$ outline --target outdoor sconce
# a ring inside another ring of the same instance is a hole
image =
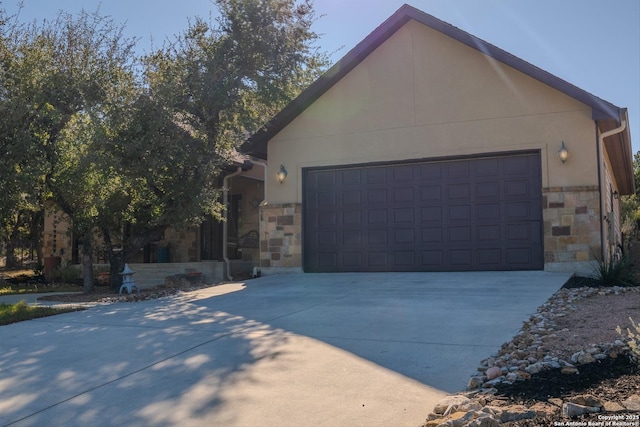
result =
[[[288,173],[284,166],[282,165],[281,164],[280,169],[277,173],[277,177],[278,181],[282,184],[285,180],[288,174]]]
[[[619,197],[619,193],[616,191],[614,191],[613,194],[613,198],[617,200]]]
[[[565,145],[564,141],[562,141],[562,144],[559,150],[558,151],[558,155],[563,164],[564,163],[565,163],[568,157],[568,151]]]

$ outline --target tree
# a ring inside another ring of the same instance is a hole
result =
[[[14,86],[15,80],[14,68],[17,58],[14,49],[17,31],[15,27],[8,24],[9,20],[4,11],[0,8],[0,189],[0,241],[6,242],[6,267],[13,267],[18,265],[14,250],[19,241],[29,241],[32,247],[40,248],[41,223],[43,206],[39,195],[42,190],[41,168],[36,159],[37,155],[32,144],[32,136],[29,131],[28,120],[30,109],[29,103]],[[38,261],[42,260],[41,251],[38,250]]]
[[[318,36],[310,30],[314,15],[310,1],[276,0],[218,0],[221,15],[215,25],[198,18],[176,40],[143,59],[144,77],[139,79],[133,41],[122,38],[122,28],[103,16],[83,12],[77,17],[62,12],[55,21],[15,26],[1,34],[3,47],[0,102],[7,111],[17,111],[17,120],[0,126],[0,138],[6,138],[11,164],[19,164],[20,176],[33,187],[17,185],[15,194],[28,194],[38,200],[52,199],[71,219],[74,234],[83,238],[85,292],[91,289],[91,244],[95,230],[100,230],[110,254],[112,283],[125,262],[147,243],[157,239],[167,227],[198,223],[206,213],[220,216],[218,178],[233,155],[235,147],[316,78],[328,61],[312,46]]]
[[[123,181],[118,204],[124,208],[118,214],[112,210],[101,222],[110,226],[102,228],[112,262],[112,275],[147,243],[157,239],[167,227],[199,223],[205,214],[220,215],[218,178],[231,159],[236,147],[261,126],[319,75],[327,64],[327,59],[312,46],[318,36],[310,29],[314,18],[311,1],[296,2],[291,0],[219,0],[220,17],[216,26],[197,17],[185,32],[159,50],[145,57],[145,90],[121,118],[117,135],[105,142],[104,155],[110,157]],[[135,234],[122,241],[123,251],[117,251],[112,238],[125,224],[131,224]]]
[[[633,165],[634,171],[635,193],[621,198],[621,213],[623,233],[627,236],[632,236],[637,238],[638,229],[640,225],[640,150],[634,156]]]
[[[96,187],[105,182],[104,175],[108,170],[94,154],[93,146],[109,132],[110,116],[135,95],[136,79],[134,68],[133,42],[122,37],[122,28],[98,13],[90,14],[83,12],[76,17],[61,11],[55,20],[3,27],[2,88],[2,107],[10,110],[13,121],[5,121],[0,129],[0,133],[13,178],[5,178],[5,182],[14,183],[15,193],[25,194],[42,204],[45,199],[50,199],[70,217],[74,234],[84,237],[83,263],[85,291],[91,291],[92,281],[91,236],[105,191]]]

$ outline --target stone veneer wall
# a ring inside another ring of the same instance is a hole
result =
[[[269,205],[260,208],[260,225],[261,237],[260,246],[261,268],[302,268],[302,244],[301,237],[302,227],[301,204],[291,203],[293,204]]]
[[[599,191],[597,186],[581,186],[579,187],[559,187],[543,188],[542,195],[544,230],[544,251],[546,267],[556,263],[588,263],[600,256],[601,250],[601,218],[599,198]]]
[[[599,190],[597,186],[581,186],[577,187],[552,187],[543,189],[542,206],[543,210],[545,267],[554,270],[569,271],[582,264],[582,270],[588,271],[590,263],[601,255],[601,243]],[[260,208],[260,220],[261,240],[260,244],[261,266],[267,268],[302,268],[302,245],[301,237],[302,227],[301,204],[284,204],[282,205],[268,205]]]

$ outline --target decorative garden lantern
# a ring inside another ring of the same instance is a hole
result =
[[[139,289],[135,283],[133,277],[134,271],[131,270],[127,263],[126,263],[122,272],[118,273],[122,276],[122,284],[119,291],[119,294],[122,294],[123,289],[126,289],[128,294],[131,294],[134,287],[139,294]]]

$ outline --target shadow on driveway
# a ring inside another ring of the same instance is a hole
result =
[[[89,310],[0,327],[0,425],[32,426],[45,425],[114,425],[193,426],[202,425],[249,426],[320,425],[420,425],[439,397],[463,389],[480,360],[494,353],[517,332],[523,320],[560,288],[570,275],[540,272],[492,273],[319,274],[269,276],[239,284],[227,284],[159,300],[138,303],[103,305]]]

